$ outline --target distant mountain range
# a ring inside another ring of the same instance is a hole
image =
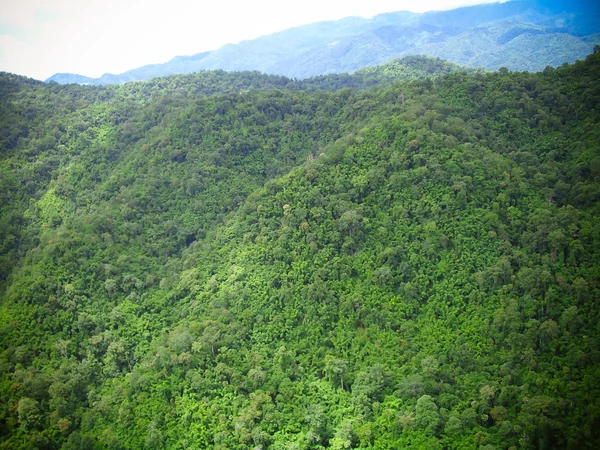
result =
[[[256,70],[269,74],[283,75],[293,78],[304,78],[326,74],[351,72],[364,67],[377,65],[399,57],[418,54],[442,58],[457,64],[495,70],[501,67],[519,71],[538,71],[549,65],[554,66],[584,58],[600,41],[600,7],[596,1],[532,0],[502,2],[420,14],[404,11],[382,14],[369,19],[352,17],[340,20],[314,23],[235,44],[228,44],[217,50],[189,56],[178,56],[165,63],[148,65],[119,74],[106,74],[98,78],[60,72],[45,80],[60,83],[98,84],[115,84],[168,75],[219,69],[230,71]]]

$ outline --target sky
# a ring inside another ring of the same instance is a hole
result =
[[[343,1],[305,0],[288,2],[280,0],[196,0],[0,0],[0,71],[7,71],[43,80],[58,72],[66,72],[98,77],[105,73],[119,73],[147,64],[166,62],[175,56],[188,55],[216,49],[228,43],[236,43],[296,26],[324,20],[335,20],[350,16],[370,17],[383,12],[406,10],[417,12],[440,10],[481,3],[491,3],[499,0],[349,0]]]

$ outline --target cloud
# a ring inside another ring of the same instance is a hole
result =
[[[65,9],[61,2],[50,2],[39,0],[28,0],[12,1],[8,4],[3,5],[0,15],[0,35],[13,35],[21,38],[28,35],[35,35],[37,32],[45,23],[60,20],[62,15],[61,11]],[[48,3],[52,3],[52,8],[48,8]]]

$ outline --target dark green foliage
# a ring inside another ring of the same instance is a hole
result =
[[[598,220],[600,53],[581,62],[542,73],[454,73],[359,91],[332,84],[326,90],[257,74],[208,73],[113,87],[45,85],[7,74],[0,76],[2,131],[1,163],[0,448],[199,448],[232,449],[407,448],[596,448],[600,444],[599,299],[600,224]],[[383,80],[391,66],[363,73]],[[420,59],[421,71],[444,64]]]

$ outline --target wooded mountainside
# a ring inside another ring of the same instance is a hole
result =
[[[300,78],[354,71],[370,66],[376,66],[400,57],[419,55],[442,58],[460,65],[496,70],[502,67],[517,71],[541,71],[548,65],[556,67],[566,62],[572,63],[587,56],[600,41],[600,5],[597,0],[509,0],[500,2],[475,5],[444,11],[431,11],[419,14],[406,11],[399,11],[380,14],[371,18],[349,17],[339,20],[312,23],[189,56],[178,56],[165,63],[144,65],[119,74],[106,73],[98,78],[68,73],[56,73],[48,79],[59,83],[75,83],[104,85],[149,79],[153,77],[220,69],[230,71],[256,70],[265,73]]]
[[[0,78],[0,449],[43,449],[368,449],[591,449],[600,447],[600,210],[600,48],[586,60],[538,73],[462,73],[434,60],[414,59],[417,70],[401,63],[356,74],[298,81],[255,73],[206,72],[109,87],[47,84],[5,73]]]

